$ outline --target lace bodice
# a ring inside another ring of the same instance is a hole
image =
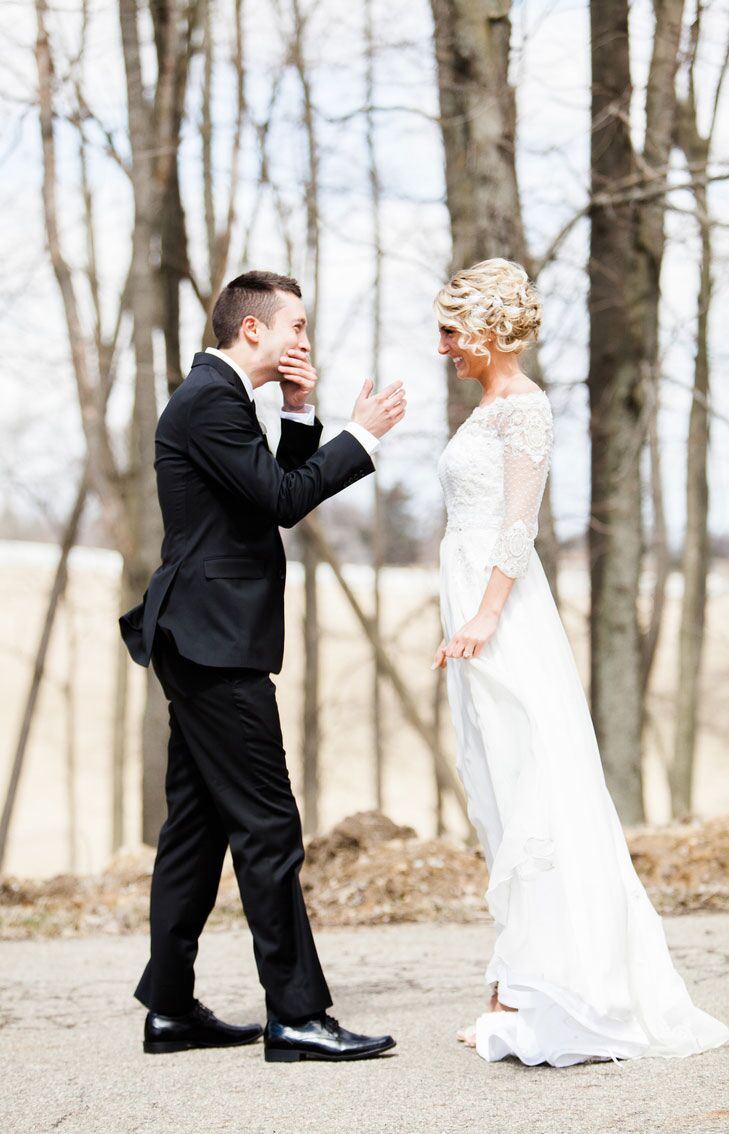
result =
[[[551,410],[547,396],[541,390],[499,398],[486,405],[477,407],[449,441],[438,463],[438,473],[444,494],[448,518],[446,534],[482,529],[498,531],[491,559],[504,573],[513,578],[523,577],[526,573],[538,526],[538,514],[549,468],[553,434]]]

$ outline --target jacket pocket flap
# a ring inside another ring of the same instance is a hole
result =
[[[204,560],[204,569],[205,577],[209,579],[222,578],[263,578],[265,573],[263,565],[255,560],[241,557],[226,557],[209,558]]]

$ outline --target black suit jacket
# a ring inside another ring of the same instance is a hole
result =
[[[154,572],[141,604],[120,618],[120,631],[134,661],[148,666],[157,624],[172,632],[179,652],[199,664],[216,667],[245,667],[278,673],[282,666],[284,637],[283,604],[286,564],[278,526],[291,527],[321,502],[373,471],[373,462],[361,444],[346,430],[318,449],[322,423],[309,426],[282,419],[280,443],[275,457],[270,452],[252,403],[235,371],[215,355],[196,353],[191,372],[170,399],[159,420],[155,440],[155,469],[164,530],[160,567]]]

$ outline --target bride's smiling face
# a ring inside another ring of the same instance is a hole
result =
[[[452,358],[456,370],[456,374],[459,379],[464,379],[476,377],[481,372],[488,361],[484,355],[476,355],[470,351],[458,346],[459,331],[453,327],[439,325],[439,331],[438,354]]]

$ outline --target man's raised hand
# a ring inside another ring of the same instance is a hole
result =
[[[396,425],[404,416],[406,407],[405,391],[401,381],[394,382],[379,393],[372,395],[373,381],[366,378],[353,410],[351,419],[379,439]]]
[[[281,375],[280,384],[283,396],[283,409],[298,412],[307,404],[308,397],[314,390],[318,377],[317,372],[310,362],[308,352],[298,348],[290,348],[280,359],[278,370]]]

